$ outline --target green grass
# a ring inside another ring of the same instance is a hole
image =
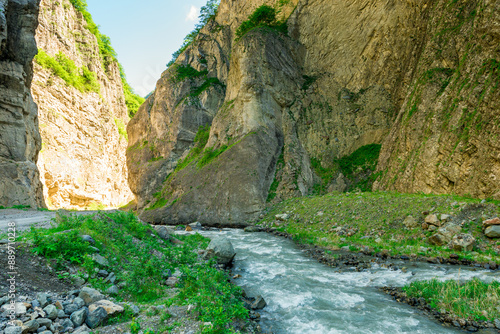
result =
[[[226,87],[218,78],[214,77],[208,77],[208,70],[199,71],[195,69],[190,65],[175,65],[175,72],[172,78],[173,83],[178,83],[183,81],[188,80],[192,81],[193,85],[190,92],[182,101],[184,101],[188,98],[196,98],[209,88],[215,86]],[[204,82],[200,85],[195,85],[194,82],[195,79],[200,79]]]
[[[121,138],[126,139],[124,140],[128,141],[128,135],[126,129],[126,127],[122,119],[116,118],[114,120],[117,127],[118,132]]]
[[[237,29],[236,34],[237,39],[239,39],[252,30],[256,28],[263,27],[268,27],[287,34],[288,30],[286,22],[278,22],[276,16],[277,14],[276,9],[267,5],[262,5],[255,10],[246,21],[242,22],[239,28]]]
[[[93,92],[100,93],[100,86],[95,73],[90,71],[86,66],[78,68],[74,62],[66,56],[60,52],[54,58],[39,48],[38,53],[35,57],[35,61],[44,68],[52,71],[56,75],[65,81],[70,86],[74,87],[84,93]]]
[[[27,205],[15,205],[11,207],[8,207],[0,206],[0,210],[9,209],[15,209],[22,210],[26,210],[31,208],[31,206]]]
[[[373,173],[376,169],[381,149],[381,144],[369,144],[358,149],[350,155],[334,160],[328,164],[333,166],[329,168],[322,167],[321,161],[315,158],[311,158],[311,165],[316,174],[321,178],[322,182],[315,186],[315,194],[321,194],[325,193],[327,187],[338,174],[340,172],[353,183],[348,188],[349,191],[356,189],[363,191],[371,191],[373,183],[378,175]]]
[[[483,215],[489,219],[500,215],[499,202],[494,201],[488,204],[480,205],[481,200],[448,195],[403,194],[383,192],[365,193],[331,193],[323,196],[289,199],[272,207],[260,224],[267,226],[273,226],[292,235],[297,242],[316,245],[335,250],[345,246],[352,246],[360,249],[364,246],[370,247],[374,254],[386,248],[393,256],[408,255],[416,255],[433,257],[440,256],[448,258],[453,252],[463,258],[484,262],[494,261],[500,264],[500,244],[486,238],[482,231]],[[423,223],[425,211],[463,216],[464,223],[463,232],[472,234],[477,241],[473,252],[457,252],[444,247],[431,245],[427,240],[434,232],[425,231],[419,226],[414,229],[408,229],[402,224],[405,218],[411,214],[418,222]],[[274,215],[287,212],[292,216],[286,223],[276,223]],[[339,227],[352,229],[356,232],[352,235],[338,235],[335,229]],[[426,247],[428,252],[422,253],[420,247]],[[322,216],[317,214],[323,212]]]
[[[91,257],[93,251],[88,243],[82,240],[80,235],[86,234],[92,236],[101,255],[109,261],[108,271],[116,273],[117,281],[125,283],[117,297],[121,301],[127,300],[142,303],[148,303],[168,299],[167,304],[185,305],[194,304],[201,321],[210,321],[215,325],[210,329],[206,329],[205,333],[226,333],[226,325],[238,318],[246,319],[248,315],[241,298],[241,290],[229,283],[229,275],[213,268],[214,262],[198,262],[197,250],[206,248],[210,240],[198,234],[189,236],[176,236],[185,244],[175,245],[169,242],[159,243],[159,238],[153,236],[150,227],[138,221],[132,213],[118,212],[114,213],[102,213],[91,216],[78,216],[74,215],[62,217],[58,225],[48,229],[33,229],[24,236],[34,244],[32,252],[56,261],[56,270],[64,270],[69,262],[80,267],[79,274],[87,273],[92,277],[88,280],[93,287],[103,291],[111,285],[94,276],[96,268],[101,268]],[[178,296],[172,299],[170,289],[164,285],[163,273],[169,270],[182,273]],[[130,320],[132,316],[128,310],[117,319],[111,319],[111,324]]]
[[[492,321],[500,318],[500,283],[495,281],[491,283],[485,283],[475,279],[462,283],[456,280],[440,281],[435,279],[431,280],[415,282],[402,288],[410,298],[424,298],[431,307],[439,310],[443,309],[448,312],[461,318],[472,320],[487,320]]]

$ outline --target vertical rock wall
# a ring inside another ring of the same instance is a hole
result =
[[[118,63],[103,60],[99,52],[99,46],[96,38],[89,30],[83,15],[73,7],[69,0],[41,0],[39,24],[36,34],[38,48],[55,59],[59,53],[70,59],[79,68],[86,68],[95,74],[99,85],[99,91],[83,92],[68,84],[52,70],[34,62],[33,96],[39,107],[40,129],[43,145],[38,164],[44,186],[44,195],[49,206],[53,208],[68,208],[79,209],[91,206],[101,206],[116,207],[127,203],[132,197],[127,181],[127,170],[125,166],[125,152],[127,145],[125,127],[128,122],[128,117]]]
[[[36,27],[39,8],[39,0],[0,0],[0,7],[0,206],[8,207],[16,205],[28,205],[34,208],[45,207],[38,169],[36,165],[41,142],[38,126],[37,108],[30,93],[30,86],[32,79],[32,60],[37,51],[34,35]]]

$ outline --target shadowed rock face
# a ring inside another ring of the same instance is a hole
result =
[[[41,145],[41,140],[38,127],[37,107],[30,93],[30,87],[32,79],[32,60],[37,51],[34,35],[38,22],[39,0],[2,0],[0,4],[0,165],[0,205],[7,207],[15,205],[28,205],[34,208],[45,207],[38,169],[36,163]]]
[[[439,109],[436,99],[423,90],[418,93],[419,108],[408,127],[404,117],[422,73],[434,68],[461,68],[458,63],[452,66],[449,62],[461,59],[454,50],[443,48],[437,62],[425,60],[431,48],[428,40],[440,35],[436,23],[454,6],[471,14],[470,2],[424,1],[355,1],[300,0],[290,1],[281,8],[280,18],[288,21],[288,35],[268,27],[256,28],[238,40],[234,38],[236,29],[260,4],[279,6],[273,1],[236,1],[222,0],[217,17],[204,28],[197,39],[161,77],[156,89],[128,126],[129,142],[127,161],[131,189],[136,196],[142,220],[159,223],[184,223],[198,220],[205,224],[239,226],[256,219],[267,204],[271,187],[275,201],[310,194],[318,179],[311,167],[311,158],[319,159],[323,168],[333,168],[335,159],[348,155],[364,145],[384,143],[380,171],[389,170],[376,185],[377,189],[396,189],[400,191],[452,191],[457,189],[466,194],[469,188],[440,188],[440,177],[427,181],[428,188],[414,181],[425,180],[428,169],[416,168],[413,181],[402,167],[399,155],[409,163],[426,139],[420,135],[434,119],[423,110]],[[495,1],[477,1],[483,10],[477,21],[487,43],[497,40],[496,27],[480,18],[494,15]],[[475,50],[478,58],[470,63],[471,68],[489,59],[496,59],[494,43],[492,47]],[[422,160],[433,170],[439,160],[441,144],[425,150],[432,158]],[[199,127],[210,125],[209,137],[200,148],[195,140]],[[491,111],[495,109],[494,89],[490,86],[483,104]],[[473,185],[482,182],[491,190],[500,176],[493,173],[491,177],[467,183]],[[459,154],[477,164],[483,148]],[[447,137],[451,131],[433,126],[435,136]],[[334,176],[330,189],[340,188],[341,174]],[[483,137],[490,139],[490,147],[496,146],[488,135],[494,130],[483,130]],[[179,76],[179,70],[191,68],[191,76]],[[437,90],[443,87],[445,99],[451,99],[442,81]],[[488,170],[493,171],[498,167],[490,158]],[[433,82],[448,72],[440,70]],[[457,40],[463,51],[467,42]],[[478,81],[491,82],[486,75]],[[452,38],[447,44],[456,45]],[[395,177],[402,181],[391,183]],[[458,28],[468,26],[470,20]],[[487,117],[497,117],[490,112]]]

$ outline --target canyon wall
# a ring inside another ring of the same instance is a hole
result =
[[[500,2],[492,0],[459,1],[436,1],[426,22],[427,28],[423,49],[418,59],[414,76],[407,90],[404,102],[390,134],[384,142],[378,170],[383,174],[374,187],[379,190],[396,190],[401,192],[452,193],[482,198],[500,199],[500,54]]]
[[[0,170],[0,206],[7,207],[19,205],[28,205],[34,208],[45,207],[38,169],[36,165],[38,154],[41,147],[41,140],[38,127],[37,107],[30,93],[30,86],[32,79],[32,60],[37,51],[34,35],[37,24],[37,19],[39,8],[39,1],[33,0],[0,0],[0,7]]]
[[[320,161],[323,169],[332,168],[335,160],[370,144],[381,144],[388,134],[402,104],[422,47],[430,1],[358,1],[336,2],[316,0],[304,1],[222,1],[216,17],[203,28],[197,38],[162,76],[155,90],[128,126],[129,142],[127,157],[130,184],[143,219],[158,223],[181,223],[197,220],[207,224],[232,226],[243,225],[256,219],[269,201],[309,195],[319,181],[310,159]],[[278,11],[278,20],[286,21],[286,32],[278,22],[253,29],[239,38],[236,34],[237,28],[263,3]],[[338,188],[334,180],[330,188]]]
[[[74,8],[69,0],[42,0],[40,6],[39,25],[35,36],[40,52],[34,63],[34,75],[32,89],[33,97],[39,108],[40,130],[43,144],[38,163],[44,188],[44,196],[50,208],[82,209],[88,207],[116,207],[127,203],[132,197],[127,182],[127,172],[125,158],[127,139],[125,127],[129,119],[124,97],[119,65],[114,59],[103,57],[95,33],[91,32],[85,19],[81,12]]]

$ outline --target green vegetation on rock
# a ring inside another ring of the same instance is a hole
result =
[[[224,83],[221,83],[219,79],[215,77],[208,77],[208,70],[199,71],[194,68],[190,65],[175,65],[175,73],[172,79],[173,83],[178,83],[187,80],[192,80],[200,79],[204,82],[200,85],[193,85],[190,92],[186,98],[193,97],[198,97],[201,93],[205,91],[212,86],[216,86],[225,87]]]
[[[486,320],[493,321],[500,318],[500,282],[494,281],[490,283],[481,282],[478,278],[469,281],[461,282],[456,280],[440,281],[436,279],[431,280],[414,282],[404,287],[403,290],[410,298],[424,298],[431,307],[439,310],[443,310],[464,319],[475,320]]]
[[[69,85],[84,93],[91,92],[100,93],[100,86],[95,73],[90,71],[86,66],[78,68],[74,62],[62,53],[60,51],[54,58],[39,48],[38,53],[35,57],[35,61],[44,68],[52,71],[56,75],[65,81]]]
[[[122,83],[126,105],[128,109],[128,113],[131,118],[135,115],[138,109],[144,102],[144,98],[134,93],[132,88],[128,83],[123,68],[117,59],[117,54],[112,45],[109,37],[100,33],[98,25],[93,20],[92,15],[87,11],[88,6],[86,0],[69,0],[72,4],[83,16],[87,24],[87,28],[97,39],[100,54],[103,62],[104,70],[112,63],[116,62],[119,66]]]
[[[122,119],[116,118],[114,120],[118,130],[119,136],[128,141],[128,135],[126,129],[126,127]]]
[[[316,173],[322,180],[321,184],[315,185],[315,192],[318,194],[324,193],[329,184],[332,182],[333,178],[337,176],[340,171],[351,183],[348,187],[348,191],[358,189],[361,191],[371,191],[372,185],[378,175],[373,173],[376,169],[381,149],[381,144],[369,144],[358,149],[350,155],[335,160],[330,163],[334,167],[328,168],[322,167],[321,161],[315,158],[311,158],[311,165]]]
[[[288,28],[286,22],[278,22],[276,16],[277,14],[276,9],[267,5],[262,5],[255,10],[246,21],[244,21],[236,31],[236,35],[237,39],[242,37],[251,30],[255,28],[262,27],[268,27],[277,30],[286,34],[288,32]]]
[[[209,21],[214,19],[217,13],[220,2],[220,0],[208,0],[205,6],[200,9],[199,21],[194,30],[187,35],[184,39],[182,46],[178,50],[172,54],[172,60],[166,65],[169,67],[174,64],[177,59],[194,41],[202,29]]]

